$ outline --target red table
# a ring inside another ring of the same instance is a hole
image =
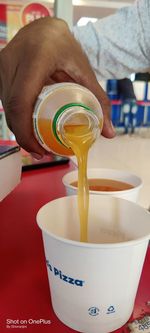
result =
[[[0,225],[1,229],[0,238],[0,252],[1,256],[0,267],[0,333],[16,332],[20,332],[19,326],[24,326],[24,332],[32,332],[71,333],[75,332],[64,325],[58,320],[53,311],[51,305],[43,247],[41,232],[36,224],[36,214],[40,207],[49,201],[65,195],[65,190],[61,180],[63,175],[75,168],[71,162],[65,165],[52,167],[43,169],[27,171],[23,173],[21,182],[15,190],[6,198],[0,204]],[[134,319],[145,313],[150,313],[150,307],[146,305],[150,298],[150,247],[147,253],[133,314]],[[40,319],[49,320],[51,323],[44,324],[32,323],[32,320],[38,320]],[[9,319],[17,321],[7,327]],[[126,332],[126,326],[115,332]],[[149,333],[150,329],[145,331]]]

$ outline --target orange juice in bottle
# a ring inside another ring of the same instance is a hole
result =
[[[36,137],[38,141],[47,151],[62,155],[74,155],[74,153],[68,145],[63,140],[61,132],[65,123],[70,124],[75,121],[75,117],[77,123],[81,125],[85,116],[88,123],[93,122],[93,127],[98,128],[97,135],[98,137],[101,132],[103,120],[102,112],[100,104],[94,94],[86,88],[80,85],[73,83],[69,83],[60,83],[45,87],[43,89],[39,96],[35,105],[35,109],[33,115],[33,120],[34,132]],[[72,114],[76,115],[72,119]],[[82,113],[84,116],[80,117]]]
[[[77,156],[78,166],[78,202],[80,222],[80,241],[87,242],[88,240],[88,217],[89,193],[87,175],[87,162],[88,152],[93,143],[100,135],[103,123],[103,119],[101,107],[96,97],[86,88],[74,83],[60,83],[44,88],[38,98],[33,116],[34,132],[38,141],[47,151],[66,156],[73,155]]]

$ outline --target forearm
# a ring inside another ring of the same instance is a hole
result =
[[[80,42],[89,59],[92,66],[99,79],[108,79],[115,78],[120,79],[128,76],[132,73],[139,72],[145,72],[149,71],[150,65],[150,52],[149,41],[150,19],[150,6],[148,0],[141,0],[132,6],[123,8],[115,14],[100,20],[93,24],[89,23],[87,26],[74,28],[74,35]]]

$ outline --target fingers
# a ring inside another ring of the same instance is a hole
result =
[[[6,119],[9,127],[13,132],[19,144],[28,151],[43,155],[45,151],[38,143],[34,136],[33,129],[32,115],[37,97],[45,84],[50,84],[63,81],[63,79],[60,80],[59,75],[53,78],[53,75],[59,66],[60,60],[59,38],[61,38],[61,34],[67,32],[67,26],[62,20],[56,20],[42,19],[36,21],[20,30],[20,31],[8,45],[3,54],[3,61],[5,70],[3,72],[7,72],[8,80],[8,83],[5,74],[3,77],[3,103],[6,113]],[[69,78],[67,74],[65,79]]]
[[[103,112],[104,120],[103,126],[102,135],[107,138],[113,138],[115,135],[115,130],[112,123],[111,118],[111,104],[106,94],[100,85],[97,81],[96,78],[92,78],[94,79],[90,80],[86,83],[86,87],[92,91],[93,93],[97,98],[101,106]]]
[[[44,151],[42,147],[38,144],[37,140],[34,138],[32,124],[32,108],[30,104],[28,103],[24,103],[20,97],[16,95],[16,97],[12,97],[9,102],[7,106],[6,119],[9,127],[14,134],[19,145],[26,150],[30,152],[35,152],[41,156],[41,158],[44,154]]]
[[[13,84],[11,90],[10,95],[5,106],[6,108],[6,117],[8,125],[15,135],[17,141],[21,147],[30,152],[34,152],[42,156],[44,155],[44,150],[38,143],[34,136],[33,129],[33,123],[32,116],[36,99],[41,90],[44,85],[46,74],[43,70],[41,71],[39,67],[39,61],[32,62],[30,61],[28,65],[26,59],[20,64],[17,70]]]
[[[64,68],[67,74],[71,77],[73,81],[82,85],[86,87],[91,91],[92,91],[99,101],[100,105],[101,105],[104,117],[104,122],[102,134],[103,135],[108,138],[113,138],[115,135],[115,131],[112,124],[111,119],[111,105],[109,100],[106,94],[98,82],[89,62],[87,57],[83,51],[80,45],[74,38],[72,35],[68,35],[68,43],[70,46],[70,48],[67,53],[65,59],[69,59],[64,64]],[[71,57],[73,53],[74,57]]]
[[[107,96],[103,89],[102,88],[99,84],[98,82],[93,82],[92,80],[92,84],[90,83],[89,89],[93,92],[99,101],[102,108],[103,113],[104,117],[104,121],[103,126],[102,135],[107,138],[113,138],[115,135],[115,130],[112,123],[111,118],[111,105],[110,101]]]
[[[95,76],[91,70],[89,65],[87,65],[85,69],[83,65],[82,68],[79,72],[79,67],[77,63],[73,63],[75,64],[72,66],[72,70],[74,67],[74,71],[69,71],[70,77],[71,75],[73,80],[74,78],[74,82],[76,82],[84,86],[90,90],[97,98],[101,106],[103,112],[104,120],[102,135],[106,137],[107,138],[112,138],[115,136],[115,132],[111,119],[111,105],[109,100],[106,94],[98,82]]]

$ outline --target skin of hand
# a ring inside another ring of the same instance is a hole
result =
[[[78,83],[86,87],[92,91],[98,99],[102,107],[104,117],[103,136],[110,138],[114,137],[115,133],[110,120],[110,103],[104,91],[100,86],[90,65],[88,59],[84,53],[80,45],[75,39],[71,33],[65,21],[54,18],[46,17],[35,21],[23,27],[0,53],[0,97],[5,111],[7,123],[10,129],[14,134],[19,145],[29,152],[34,153],[40,158],[47,152],[39,145],[33,134],[32,117],[35,102],[39,93],[45,85],[66,81]]]

